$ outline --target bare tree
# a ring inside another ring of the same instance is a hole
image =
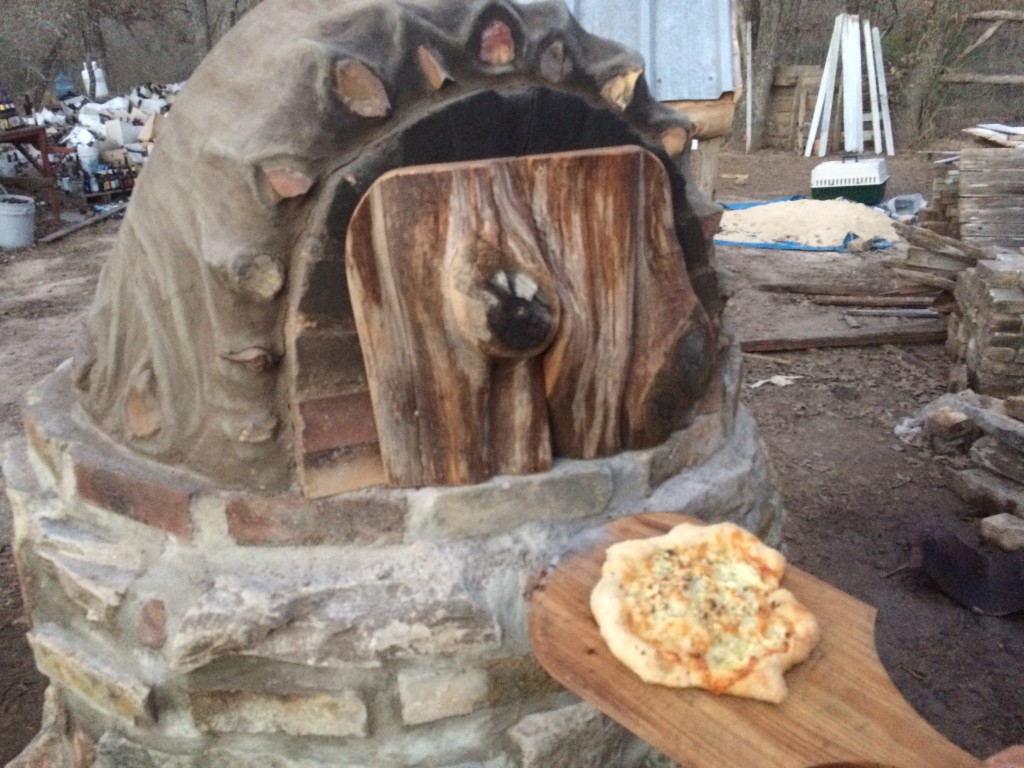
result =
[[[4,22],[0,29],[0,71],[5,72],[5,85],[17,91],[29,93],[33,101],[38,103],[47,84],[51,82],[71,41],[75,35],[76,19],[63,2],[48,0],[6,0],[2,12]]]
[[[902,146],[914,146],[928,133],[930,119],[938,105],[937,98],[943,88],[939,81],[940,72],[955,56],[963,31],[964,20],[961,14],[962,3],[958,0],[928,0],[917,18],[913,20],[917,45],[897,63],[897,98],[895,122],[898,143]]]
[[[793,25],[799,0],[740,0],[741,20],[751,22],[752,32],[752,82],[744,84],[751,92],[753,114],[750,141],[753,150],[765,146],[769,114],[770,95],[776,67],[782,52],[780,44],[784,31]]]
[[[177,7],[172,0],[54,0],[3,0],[2,13],[4,21],[0,33],[0,71],[4,72],[15,90],[29,93],[34,103],[39,103],[59,70],[71,67],[76,74],[80,63],[95,60],[106,65],[111,57],[108,42],[109,33],[116,28],[131,30],[142,24],[166,25]],[[95,95],[93,85],[89,95]]]
[[[209,52],[220,38],[249,10],[257,4],[260,0],[186,0],[186,4],[204,51]]]

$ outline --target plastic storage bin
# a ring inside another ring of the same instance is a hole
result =
[[[813,168],[811,176],[811,197],[820,200],[841,198],[870,205],[876,205],[884,199],[885,189],[889,176],[885,160],[881,158],[862,159],[858,158],[824,162]]]

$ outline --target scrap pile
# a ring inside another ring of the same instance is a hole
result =
[[[41,108],[19,116],[19,125],[45,126],[52,151],[50,161],[57,170],[55,182],[65,193],[106,200],[113,195],[129,193],[158,133],[161,118],[170,108],[175,96],[181,91],[181,84],[165,85],[146,84],[133,88],[128,94],[97,103],[84,96],[68,95],[52,108]],[[21,177],[36,174],[35,167],[9,145],[4,145],[0,133],[0,177]]]

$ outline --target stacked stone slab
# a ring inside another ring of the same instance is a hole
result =
[[[957,495],[983,515],[979,528],[980,535],[1005,550],[1024,549],[1024,395],[1001,399],[966,390],[958,393],[944,395],[926,407],[917,418],[903,422],[896,432],[906,441],[942,454],[961,453],[969,455],[972,466],[954,473],[952,486]]]
[[[649,509],[738,522],[778,546],[784,516],[752,418],[739,404],[742,355],[733,343],[708,408],[658,448],[593,460],[560,460],[549,473],[500,477],[472,486],[408,489],[376,488],[321,498],[221,489],[196,474],[161,465],[116,446],[75,416],[68,364],[31,390],[25,412],[27,438],[9,444],[4,468],[15,517],[15,549],[37,665],[51,680],[42,732],[12,767],[97,768],[388,767],[541,768],[650,765],[651,749],[558,686],[532,657],[527,628],[528,593],[546,566],[612,518]]]
[[[933,179],[931,197],[926,208],[918,212],[917,216],[919,226],[943,236],[954,237],[959,234],[959,169],[941,166],[941,175]]]
[[[1019,213],[1024,201],[1024,182],[1020,179],[1024,171],[1024,145],[1015,148],[966,146],[961,149],[959,164],[958,201],[959,217],[959,236],[965,242],[980,246],[1000,246],[1015,250],[1024,247],[1024,220]]]
[[[951,316],[947,347],[949,354],[956,364],[952,370],[953,389],[970,388],[977,392],[1000,397],[1009,397],[1024,393],[1024,255],[1000,250],[993,259],[980,261],[976,267],[960,273],[955,292],[958,310]]]

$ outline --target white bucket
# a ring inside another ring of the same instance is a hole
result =
[[[0,195],[0,248],[19,248],[32,245],[34,241],[35,203],[33,198],[13,195]]]
[[[96,146],[79,145],[76,150],[80,166],[85,171],[89,173],[95,173],[99,171],[100,159],[100,149]]]

